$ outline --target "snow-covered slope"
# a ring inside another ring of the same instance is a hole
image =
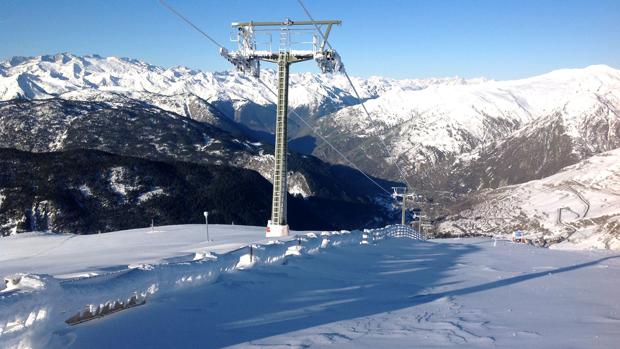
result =
[[[258,265],[282,264],[289,255],[298,256],[303,253],[315,253],[321,249],[360,243],[363,238],[361,232],[341,231],[303,234],[275,240],[264,238],[264,228],[237,226],[212,226],[212,241],[208,241],[203,225],[156,228],[87,236],[22,235],[4,239],[0,244],[5,252],[0,254],[4,272],[17,273],[4,276],[0,288],[0,348],[55,348],[68,346],[57,342],[56,331],[66,327],[68,314],[82,313],[85,304],[97,309],[97,314],[116,312],[102,309],[111,305],[118,311],[117,305],[128,309],[156,296],[163,295],[185,288],[217,281],[221,274]],[[27,274],[19,270],[30,270],[37,274]],[[48,271],[54,275],[38,273]]]
[[[0,256],[0,278],[18,273],[48,274],[58,278],[69,278],[85,275],[93,276],[112,272],[115,267],[124,268],[129,265],[166,263],[175,260],[192,260],[196,254],[228,252],[251,243],[267,242],[264,238],[264,228],[260,227],[210,224],[209,237],[214,241],[208,241],[205,225],[194,225],[161,226],[90,235],[35,233],[28,233],[11,236],[0,240],[1,249]],[[48,263],[51,259],[55,263]]]
[[[421,348],[566,348],[613,348],[617,344],[620,304],[615,301],[620,273],[620,258],[609,251],[566,252],[485,239],[452,239],[424,241],[385,237],[368,244],[359,244],[364,235],[360,231],[311,233],[287,241],[265,242],[256,227],[212,226],[212,242],[208,242],[202,225],[149,228],[101,235],[73,237],[28,234],[0,240],[0,276],[7,276],[7,288],[0,287],[0,348],[102,348],[117,347],[138,348],[181,347],[220,348],[224,347],[255,348],[410,348],[412,343]],[[78,313],[104,315],[72,326],[64,322]],[[116,307],[132,297],[143,304],[138,307]],[[3,271],[47,272],[54,275],[29,274],[3,275]]]
[[[468,198],[456,208],[458,212],[439,225],[439,232],[455,234],[480,233],[491,235],[500,234],[509,234],[518,229],[525,231],[534,242],[546,245],[561,242],[553,247],[585,249],[594,248],[620,249],[620,148],[588,158],[575,165],[567,167],[555,175],[525,183],[492,190],[484,190]]]

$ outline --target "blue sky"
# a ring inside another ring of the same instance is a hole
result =
[[[304,0],[315,18],[337,18],[343,20],[343,25],[334,29],[331,41],[342,57],[350,73],[357,76],[379,75],[400,78],[440,76],[486,77],[498,79],[509,79],[529,76],[560,68],[581,67],[593,64],[606,64],[620,69],[620,1],[528,0],[445,0]],[[38,0],[0,0],[0,60],[17,55],[27,56],[61,52],[123,56],[142,59],[154,64],[165,66],[183,65],[209,71],[230,69],[228,63],[219,56],[214,46],[162,7],[157,0]],[[231,22],[241,20],[307,19],[296,0],[166,0],[219,41],[233,47],[228,41]],[[294,70],[317,71],[313,64],[306,63],[294,66]]]

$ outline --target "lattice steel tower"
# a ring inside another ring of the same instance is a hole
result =
[[[238,50],[230,52],[224,48],[220,49],[220,54],[233,64],[240,71],[259,77],[261,60],[277,64],[277,108],[275,128],[275,160],[273,176],[273,190],[271,219],[267,222],[266,237],[276,237],[288,235],[287,208],[287,126],[288,102],[289,72],[291,64],[314,59],[323,73],[341,72],[344,68],[336,51],[325,48],[332,26],[341,24],[340,20],[308,21],[296,21],[286,20],[282,22],[254,22],[232,23],[232,27],[238,31],[234,40],[238,42]],[[268,35],[268,41],[259,43],[268,46],[263,49],[257,49],[256,35]],[[278,50],[274,52],[271,38],[274,32],[279,32]],[[311,35],[311,41],[294,42],[293,35]],[[311,45],[311,49],[301,50],[293,50],[292,45]],[[318,36],[315,30],[317,26],[325,27],[324,36]]]

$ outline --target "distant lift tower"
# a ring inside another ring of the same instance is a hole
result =
[[[408,193],[408,188],[406,187],[392,187],[393,191],[392,197],[395,199],[400,198],[398,197],[402,198],[401,204],[402,208],[401,217],[401,225],[406,225],[406,208],[407,198],[411,198],[413,202],[415,199],[415,194],[413,193]]]
[[[219,52],[240,71],[258,77],[260,73],[260,61],[276,63],[278,67],[277,85],[277,109],[275,129],[275,162],[273,176],[273,190],[271,219],[267,222],[266,237],[288,236],[289,231],[287,220],[287,124],[288,102],[289,70],[291,64],[314,59],[323,73],[341,72],[344,68],[336,51],[325,48],[332,25],[340,25],[342,21],[336,20],[314,21],[296,21],[286,20],[282,22],[252,22],[232,23],[232,27],[237,30],[236,36],[233,40],[238,42],[238,50],[231,52],[223,48]],[[279,32],[279,41],[278,50],[274,52],[271,37],[275,31]],[[269,40],[258,44],[267,46],[263,49],[257,47],[256,35],[267,35]],[[294,35],[307,35],[310,34],[312,40],[304,42],[295,42]],[[298,44],[312,45],[312,49],[300,50],[293,50],[291,46]],[[324,36],[317,36],[316,27],[323,27]]]

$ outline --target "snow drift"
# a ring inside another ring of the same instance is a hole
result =
[[[5,347],[45,347],[50,340],[54,331],[63,330],[67,325],[96,318],[131,305],[136,306],[148,301],[148,299],[187,287],[214,282],[220,274],[259,265],[283,263],[287,257],[316,252],[321,249],[337,246],[365,243],[372,243],[374,235],[385,237],[390,233],[391,229],[383,229],[372,232],[346,231],[302,234],[286,241],[272,241],[262,244],[253,244],[224,253],[202,253],[178,257],[159,264],[133,264],[124,269],[93,276],[82,276],[60,280],[50,275],[18,274],[5,277],[8,287],[0,291],[0,342]]]

